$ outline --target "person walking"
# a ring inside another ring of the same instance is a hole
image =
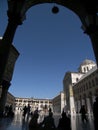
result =
[[[82,105],[80,110],[82,121],[82,122],[86,121],[87,122],[88,121],[87,117],[86,113],[87,115],[87,112],[85,108],[85,105]]]

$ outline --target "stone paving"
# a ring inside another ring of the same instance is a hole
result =
[[[26,117],[26,118],[25,120],[22,116],[22,113],[18,112],[16,114],[15,112],[15,117],[13,119],[9,118],[5,117],[7,118],[0,118],[0,130],[28,130],[28,123],[30,119]],[[79,115],[75,116],[72,116],[71,118],[72,130],[94,130],[93,120],[92,116],[89,116],[88,121],[88,122],[83,123],[81,120],[81,116]],[[57,126],[59,117],[61,116],[58,115],[54,115],[55,121],[56,126]]]

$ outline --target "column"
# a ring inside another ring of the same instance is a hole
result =
[[[12,44],[13,39],[16,29],[18,25],[10,20],[8,23],[8,25],[3,37],[1,41],[0,48],[0,84],[2,84],[3,76],[4,70],[5,72],[5,67],[7,63],[8,58],[10,49]]]
[[[79,99],[78,101],[78,113],[80,113],[81,105],[81,103]]]
[[[74,98],[72,85],[70,83],[69,88],[69,98],[70,102],[69,100],[70,106],[69,110],[70,109],[71,116],[72,115],[76,114],[75,107],[75,105]]]
[[[82,105],[85,105],[85,101],[86,100],[82,99]]]
[[[2,118],[4,110],[7,98],[7,94],[10,84],[8,81],[3,80],[2,85],[2,91],[0,101],[0,115]]]
[[[92,113],[91,112],[91,108],[90,99],[88,98],[86,98],[87,102],[87,106],[88,114]]]

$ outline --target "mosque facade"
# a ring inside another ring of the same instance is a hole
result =
[[[70,112],[72,114],[79,113],[80,109],[82,105],[85,105],[86,108],[88,113],[92,113],[93,109],[93,104],[95,100],[95,97],[98,96],[98,71],[96,63],[94,61],[86,59],[86,60],[83,61],[80,65],[78,69],[78,72],[67,72],[64,77],[63,82],[64,97],[65,103],[65,111]]]

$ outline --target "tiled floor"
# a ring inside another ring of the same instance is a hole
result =
[[[0,130],[28,130],[28,123],[30,119],[26,119],[28,118],[24,119],[22,116],[22,113],[18,112],[16,112],[15,115],[15,117],[11,119],[12,118],[4,118],[0,119]],[[81,118],[78,114],[78,116],[72,116],[71,120],[72,124],[72,130],[94,130],[93,121],[94,120],[90,117],[89,116],[89,121],[86,123],[81,122]],[[56,126],[58,123],[59,116],[58,115],[54,115]]]

